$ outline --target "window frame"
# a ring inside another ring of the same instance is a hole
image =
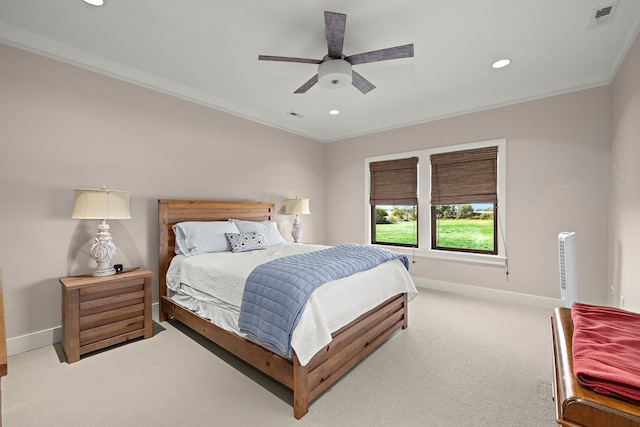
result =
[[[369,243],[374,244],[418,248],[419,237],[418,222],[416,222],[416,244],[396,242],[380,242],[376,241],[377,233],[376,210],[378,206],[414,206],[418,218],[418,182],[419,160],[415,155],[410,157],[376,162],[369,162],[368,166],[369,174],[369,189],[371,213],[370,222],[371,229]],[[389,184],[390,180],[396,179],[393,184]],[[403,185],[397,185],[399,181]]]
[[[507,265],[506,242],[507,234],[505,229],[507,214],[506,189],[506,159],[507,153],[506,138],[451,145],[365,158],[365,189],[364,194],[365,202],[365,242],[372,242],[371,206],[369,200],[370,179],[369,174],[369,163],[387,160],[392,160],[416,156],[422,167],[418,167],[418,204],[417,208],[418,222],[418,248],[391,245],[375,244],[382,246],[390,246],[395,250],[414,256],[419,256],[495,265]],[[438,249],[431,249],[432,237],[432,212],[430,200],[431,188],[431,179],[430,154],[467,150],[489,146],[498,146],[497,208],[495,213],[497,249],[497,254],[478,253],[458,250]]]

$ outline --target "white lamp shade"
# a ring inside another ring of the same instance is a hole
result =
[[[101,189],[76,189],[74,192],[75,200],[72,218],[77,219],[130,219],[129,198],[129,193],[125,191]]]
[[[309,205],[309,199],[305,198],[301,199],[298,198],[294,199],[289,199],[285,200],[285,214],[289,215],[293,215],[310,214]]]

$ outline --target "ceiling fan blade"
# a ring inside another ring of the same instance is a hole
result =
[[[297,94],[306,93],[308,90],[318,82],[318,75],[316,74],[293,93]]]
[[[352,70],[352,85],[359,89],[364,95],[377,87],[362,76],[356,72]]]
[[[277,56],[263,55],[259,55],[258,60],[278,61],[287,62],[304,63],[317,64],[321,64],[322,60],[311,59],[303,58],[289,57]]]
[[[328,57],[341,60],[345,33],[346,19],[346,14],[343,14],[324,11],[325,18],[326,36],[328,48]]]
[[[353,65],[396,59],[412,57],[414,56],[414,45],[411,44],[404,45],[383,49],[357,54],[345,57],[346,60]]]

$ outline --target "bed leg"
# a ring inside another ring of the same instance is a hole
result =
[[[170,316],[163,306],[164,302],[162,296],[159,297],[158,312],[158,318],[159,322],[163,322],[169,319]]]
[[[404,317],[404,322],[402,328],[402,329],[406,329],[408,326],[408,298],[407,293],[404,293],[403,299]]]
[[[293,363],[293,394],[294,416],[296,419],[300,419],[308,412],[309,404],[308,373],[308,368],[305,366],[301,366],[297,357],[294,352]]]

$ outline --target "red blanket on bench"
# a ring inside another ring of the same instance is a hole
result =
[[[619,398],[632,403],[640,405],[640,314],[605,306],[596,306],[579,303],[573,303],[571,311],[573,326],[572,349],[574,374],[580,384],[593,390],[598,393]]]

